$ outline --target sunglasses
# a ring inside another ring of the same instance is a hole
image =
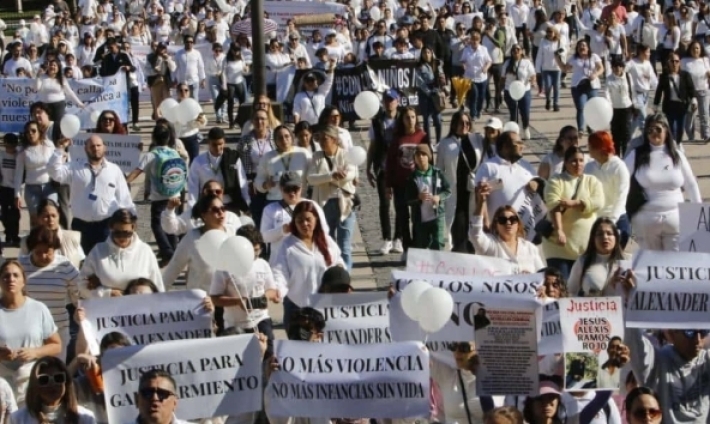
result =
[[[66,375],[63,373],[57,373],[52,375],[45,374],[41,374],[37,376],[37,382],[40,387],[45,387],[51,385],[60,385],[65,384],[66,380]]]
[[[633,411],[632,414],[635,418],[639,420],[643,420],[647,417],[653,420],[658,419],[662,414],[662,410],[655,408],[640,408]]]
[[[115,118],[113,117],[104,117],[103,116],[102,121],[107,122],[115,122]]]
[[[496,222],[501,225],[505,225],[509,223],[511,224],[515,224],[519,222],[519,218],[516,216],[501,216],[497,217]]]
[[[710,330],[684,330],[683,333],[688,339],[694,339],[698,337],[696,336],[700,336],[700,338],[704,338],[708,336],[710,334]]]
[[[214,195],[219,196],[223,194],[223,190],[219,189],[215,190],[210,190],[206,191],[206,194],[210,195]]]
[[[224,206],[212,206],[209,208],[209,212],[214,213],[223,213],[226,211],[226,207]]]
[[[135,232],[131,231],[115,230],[117,231],[112,231],[112,233],[113,237],[118,238],[131,238]]]
[[[652,126],[647,129],[648,134],[649,133],[662,133],[664,129],[663,127],[659,126]]]
[[[473,351],[473,348],[470,343],[453,343],[449,346],[449,350],[453,352],[464,353],[469,353]]]
[[[175,395],[173,392],[160,388],[144,388],[139,390],[139,393],[142,398],[146,400],[151,400],[157,395],[158,400],[162,402],[163,401]]]

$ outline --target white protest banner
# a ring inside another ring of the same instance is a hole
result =
[[[83,79],[79,80],[73,79],[69,80],[69,84],[79,99],[86,105],[86,109],[80,109],[67,100],[67,106],[66,113],[76,115],[81,120],[81,129],[94,129],[97,124],[90,119],[91,112],[95,110],[113,110],[125,124],[128,119],[128,100],[125,73],[120,72],[113,76]],[[36,89],[36,80],[27,78],[0,78],[0,133],[15,132],[21,132],[26,122],[30,120],[29,111],[29,106],[40,99]]]
[[[703,252],[710,253],[710,203],[688,203],[684,202],[679,204],[680,234],[679,233],[680,247],[680,251],[699,252]]]
[[[264,11],[268,14],[270,19],[276,22],[280,32],[285,33],[288,20],[298,16],[331,14],[344,15],[348,12],[346,5],[335,2],[305,1],[264,1]],[[325,24],[305,25],[299,25],[299,32],[310,34],[311,30],[332,27],[335,22],[330,25]]]
[[[176,415],[182,419],[193,420],[228,415],[232,416],[260,410],[262,406],[262,355],[257,338],[252,334],[208,339],[172,341],[141,346],[133,346],[117,349],[111,349],[104,353],[101,362],[104,381],[106,405],[109,423],[126,423],[135,421],[140,375],[152,369],[161,369],[169,373],[176,381],[176,395],[179,400]]]
[[[516,265],[509,261],[503,259],[478,255],[410,248],[407,253],[406,270],[410,272],[433,274],[459,275],[468,277],[479,276],[489,276],[510,275],[516,273]]]
[[[335,417],[402,418],[429,416],[429,356],[421,343],[413,342],[361,345],[347,345],[278,340],[275,343],[275,356],[279,359],[280,369],[272,373],[265,394],[268,415],[278,417],[329,418]]]
[[[103,141],[105,148],[105,158],[109,161],[119,166],[124,173],[130,173],[138,167],[141,152],[143,145],[139,135],[98,134]],[[70,155],[73,162],[83,163],[86,159],[85,144],[89,137],[97,134],[89,133],[80,133],[72,139],[72,143],[69,148]]]
[[[627,302],[626,313],[626,326],[631,328],[694,329],[710,329],[708,314],[710,306],[710,268],[706,265],[710,263],[710,253],[640,250],[633,257],[633,271],[636,278],[636,288]]]
[[[537,395],[539,388],[537,344],[536,316],[537,304],[533,303],[517,306],[498,307],[484,302],[473,309],[474,319],[475,341],[479,359],[479,365],[476,375],[477,393],[484,395]]]
[[[153,343],[174,340],[212,338],[212,322],[211,315],[201,304],[207,293],[200,290],[182,290],[173,292],[146,294],[148,295],[88,299],[81,302],[86,314],[86,319],[95,333],[95,340],[99,341],[107,334],[115,331],[125,334],[135,345],[145,345]]]
[[[359,344],[386,343],[391,341],[389,326],[389,303],[386,292],[365,293],[333,294],[319,294],[311,296],[313,308],[319,309],[324,315],[326,319],[326,324],[323,334],[324,343]]]
[[[558,300],[563,338],[563,345],[565,361],[565,390],[601,390],[608,389],[617,390],[620,386],[620,371],[618,352],[609,346],[621,344],[624,334],[623,304],[620,296],[599,298],[562,298]]]
[[[546,355],[562,353],[562,337],[560,320],[559,305],[556,301],[552,301],[543,305],[540,309],[541,313],[541,318],[538,345],[538,355]]]
[[[543,273],[528,274],[487,276],[483,275],[475,276],[464,275],[466,276],[421,273],[408,271],[392,270],[392,284],[397,292],[413,281],[418,280],[426,281],[435,286],[451,292],[454,296],[459,293],[465,294],[470,293],[484,293],[507,294],[517,297],[526,298],[534,298],[537,294],[538,288],[543,284],[544,278]]]
[[[400,292],[394,295],[390,302],[390,332],[394,341],[405,341],[410,340],[440,342],[450,342],[471,341],[477,318],[474,315],[474,310],[483,304],[493,307],[501,308],[510,307],[523,310],[531,309],[535,310],[539,304],[533,297],[523,297],[490,293],[468,293],[456,292],[452,294],[454,302],[454,309],[450,319],[441,330],[427,335],[419,324],[407,316],[402,308]]]

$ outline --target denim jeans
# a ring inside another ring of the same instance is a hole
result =
[[[504,94],[504,99],[509,111],[510,122],[518,122],[518,112],[520,115],[523,128],[528,128],[530,124],[531,94],[531,90],[527,90],[522,98],[516,101],[512,99],[507,89]]]
[[[710,128],[708,120],[708,109],[710,106],[710,97],[707,90],[696,90],[696,97],[698,105],[695,112],[687,115],[685,124],[686,134],[689,140],[695,139],[696,119],[696,116],[698,121],[701,139],[705,140],[710,138]]]
[[[428,94],[420,90],[419,93],[419,110],[423,119],[423,128],[427,136],[427,141],[429,144],[431,139],[430,132],[430,126],[429,122],[431,117],[435,129],[436,143],[440,141],[442,133],[441,114],[437,111],[432,97],[433,95]]]
[[[211,96],[215,110],[216,118],[219,120],[223,120],[224,114],[224,106],[219,107],[216,102],[220,92],[222,86],[221,81],[219,76],[210,76],[208,79],[208,84]]]
[[[577,87],[572,87],[571,91],[574,103],[576,110],[576,117],[577,127],[579,131],[586,131],[585,129],[583,111],[587,101],[592,98],[597,96],[597,89],[591,89],[588,93],[578,89]]]
[[[385,171],[380,171],[377,175],[377,190],[379,202],[379,216],[383,241],[384,240],[392,240],[392,228],[390,216],[390,210],[392,202],[391,199],[388,199],[386,194],[385,177]],[[397,226],[395,226],[394,239],[400,239],[401,235]]]
[[[45,199],[50,199],[53,201],[58,203],[58,195],[54,187],[51,183],[44,183],[40,184],[25,184],[24,200],[28,211],[31,216],[36,216],[38,212],[38,207],[40,202]]]
[[[574,260],[570,260],[559,258],[548,258],[547,263],[548,267],[553,267],[557,268],[560,272],[565,281],[569,279],[570,272],[573,265],[575,261]],[[577,293],[570,293],[570,296],[577,296]]]
[[[632,126],[630,131],[631,137],[638,130],[642,132],[644,127],[646,116],[647,118],[647,107],[649,96],[649,94],[645,92],[637,92],[634,96],[634,107],[636,108],[637,114],[635,118],[632,123]]]
[[[630,221],[627,215],[624,214],[619,217],[619,219],[616,224],[620,234],[620,245],[624,250],[630,238],[631,232],[631,226]]]
[[[188,86],[190,93],[190,97],[199,102],[199,95],[200,85],[201,84],[197,83],[192,85],[188,85]]]
[[[199,156],[199,152],[200,146],[199,148],[200,137],[199,133],[188,137],[180,138],[184,145],[189,157],[189,164],[191,164],[195,157]]]
[[[163,261],[167,261],[171,259],[177,247],[178,242],[178,238],[176,235],[168,234],[163,230],[160,220],[161,214],[167,207],[169,200],[151,201],[150,218],[150,225],[160,252],[161,257]]]
[[[285,297],[283,303],[283,327],[288,335],[289,328],[291,323],[291,319],[294,314],[298,312],[301,308],[292,301],[291,301],[289,297]]]
[[[474,82],[469,92],[468,97],[469,108],[471,117],[476,118],[480,118],[484,100],[486,95],[488,84],[488,80],[482,82]]]
[[[680,102],[670,102],[671,106],[663,112],[666,114],[673,139],[679,144],[682,142],[687,112],[687,107]]]
[[[552,90],[552,103],[556,108],[559,104],[560,84],[560,71],[542,71],[542,75],[544,88],[545,91],[546,101],[550,102],[550,93]]]
[[[330,236],[336,241],[341,251],[341,256],[349,272],[352,268],[352,238],[354,230],[355,220],[355,212],[351,211],[347,218],[341,222],[341,214],[338,199],[333,198],[327,201],[323,208],[330,232]]]

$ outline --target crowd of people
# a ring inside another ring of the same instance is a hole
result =
[[[634,272],[624,268],[632,235],[639,250],[679,251],[679,202],[702,203],[699,187],[681,144],[683,137],[710,139],[707,4],[639,2],[563,2],[552,0],[445,2],[438,7],[410,1],[352,1],[333,26],[304,32],[293,20],[266,41],[266,94],[255,96],[249,122],[239,123],[235,108],[250,100],[253,38],[234,29],[250,12],[244,0],[83,1],[73,13],[64,0],[56,0],[28,26],[23,22],[6,45],[0,70],[4,77],[34,78],[37,92],[21,134],[4,133],[1,160],[0,207],[6,247],[20,247],[20,256],[0,265],[0,419],[13,423],[108,423],[100,358],[91,354],[80,323],[87,319],[80,301],[197,288],[207,293],[201,305],[214,319],[216,336],[258,332],[264,361],[275,368],[274,327],[268,305],[282,304],[287,338],[320,343],[327,321],[312,303],[314,293],[352,293],[353,241],[357,213],[364,207],[357,188],[368,183],[376,190],[383,246],[377,253],[406,255],[410,248],[442,250],[500,258],[512,262],[516,273],[541,273],[544,279],[538,298],[629,296],[636,282]],[[627,328],[624,338],[608,342],[606,376],[626,397],[617,405],[607,391],[583,391],[558,378],[541,378],[539,394],[525,398],[478,396],[476,381],[478,362],[475,341],[449,343],[455,366],[431,358],[431,422],[556,424],[576,420],[582,423],[710,423],[710,394],[703,383],[708,372],[707,329],[648,331]],[[343,121],[344,111],[328,104],[336,69],[381,59],[416,60],[418,106],[410,106],[397,88],[383,88],[379,112],[370,121],[364,179],[346,154],[355,144]],[[60,124],[69,103],[85,109],[68,80],[126,74],[131,123],[121,121],[119,111],[102,110],[80,158],[70,158]],[[541,97],[548,111],[560,112],[561,89],[570,86],[576,120],[564,127],[536,170],[524,157],[525,141],[531,139],[531,99]],[[172,375],[156,369],[142,374],[137,397],[137,422],[176,423],[177,387]],[[254,248],[255,262],[241,278],[217,269],[200,252],[200,240],[212,231],[245,237]],[[151,96],[150,147],[128,175],[109,159],[102,134],[140,133],[140,96],[146,90]],[[306,70],[293,101],[293,125],[281,122],[273,103],[276,71],[291,66]],[[178,103],[209,90],[214,121],[201,112],[195,121],[178,123],[160,107],[173,91]],[[158,252],[140,237],[130,184],[143,173],[145,198],[150,204],[150,225]],[[608,131],[594,131],[585,126],[585,103],[604,95],[614,110]],[[130,346],[132,341],[117,331],[101,339],[100,352]],[[169,159],[185,172],[176,188],[166,184],[165,164]],[[238,417],[203,417],[215,421],[280,420],[256,414]],[[471,80],[470,89],[463,97],[451,87],[455,76]],[[455,109],[446,135],[441,113],[447,100]],[[20,237],[21,208],[29,214],[29,235]],[[534,201],[548,212],[528,225]],[[131,51],[138,46],[150,47],[144,62]],[[511,95],[513,83],[523,83],[523,97]],[[239,143],[227,147],[228,138],[239,131]],[[175,284],[185,271],[185,286]]]

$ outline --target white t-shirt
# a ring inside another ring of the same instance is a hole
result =
[[[582,79],[586,78],[588,79],[595,71],[597,66],[602,64],[600,57],[593,53],[587,58],[582,58],[571,56],[567,64],[572,65],[573,69],[571,81],[571,86],[575,87],[580,83]],[[598,82],[598,78],[594,79]]]
[[[8,347],[14,350],[21,348],[36,348],[44,345],[44,341],[57,332],[57,328],[50,312],[46,305],[40,302],[28,297],[25,302],[20,308],[14,309],[7,309],[0,306],[0,344]],[[4,369],[16,370],[23,364],[19,361],[4,361],[0,363],[0,372]]]
[[[269,263],[260,258],[256,259],[247,275],[237,278],[224,271],[218,271],[214,274],[210,288],[210,296],[216,296],[223,295],[231,297],[240,297],[247,308],[249,312],[240,306],[232,306],[224,308],[225,327],[236,327],[246,329],[254,328],[260,322],[269,318],[268,309],[252,309],[247,299],[264,296],[266,289],[278,289]]]

